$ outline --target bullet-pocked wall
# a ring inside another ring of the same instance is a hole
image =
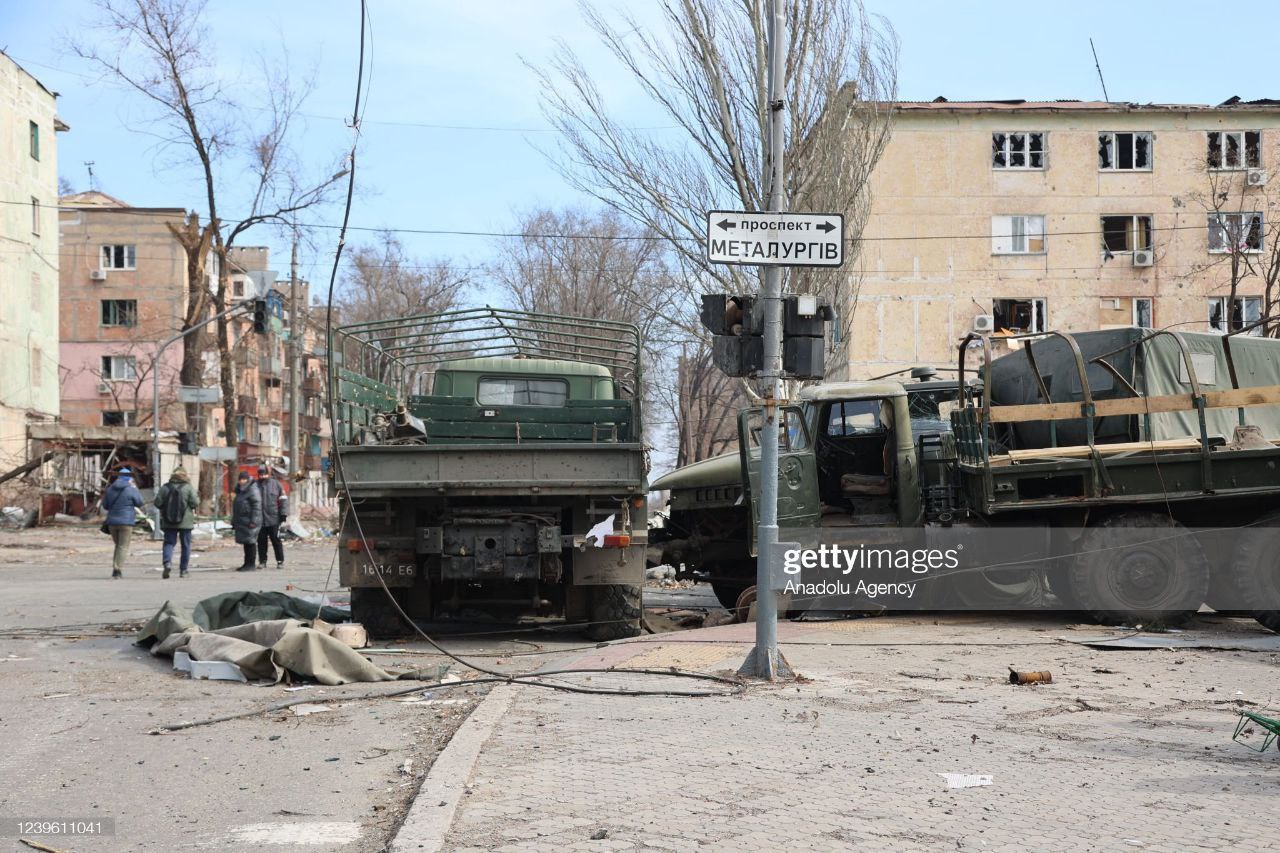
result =
[[[892,136],[873,176],[873,202],[860,253],[846,273],[857,280],[858,297],[850,309],[848,378],[863,378],[917,365],[955,366],[956,345],[980,317],[993,316],[997,338],[1001,331],[1084,330],[1123,325],[1149,325],[1201,331],[1259,314],[1264,286],[1257,275],[1240,280],[1235,304],[1226,305],[1231,267],[1209,219],[1214,210],[1243,218],[1242,239],[1260,243],[1250,257],[1261,259],[1271,250],[1272,226],[1280,224],[1280,104],[1210,107],[1061,102],[1012,104],[944,102],[900,105],[894,117]]]

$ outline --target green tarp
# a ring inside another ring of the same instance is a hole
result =
[[[296,619],[308,622],[317,618],[332,623],[348,621],[351,617],[348,610],[329,606],[319,607],[314,603],[290,596],[282,592],[260,592],[239,591],[213,596],[200,601],[193,610],[192,617],[195,623],[205,630],[214,630],[259,621],[285,619]]]

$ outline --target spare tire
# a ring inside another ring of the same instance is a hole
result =
[[[1166,516],[1148,512],[1125,512],[1108,517],[1100,524],[1088,528],[1077,546],[1077,555],[1066,574],[1070,597],[1099,622],[1161,626],[1182,623],[1201,606],[1208,590],[1210,567],[1196,538],[1182,525]]]
[[[1280,634],[1280,512],[1272,512],[1240,531],[1232,561],[1231,576],[1236,604],[1248,608],[1248,612],[1263,626]]]

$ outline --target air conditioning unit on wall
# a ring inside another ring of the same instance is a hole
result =
[[[994,331],[994,316],[989,314],[982,314],[974,317],[973,322],[973,331],[976,333],[990,333]]]
[[[103,381],[98,383],[97,390],[98,394],[107,394],[111,393],[111,384],[105,381]]]
[[[1246,185],[1252,187],[1261,187],[1266,185],[1268,176],[1266,171],[1261,169],[1249,169],[1246,175]]]
[[[1153,265],[1154,261],[1154,253],[1150,250],[1135,250],[1133,253],[1133,265],[1136,267],[1148,267]]]
[[[105,281],[107,276],[105,269],[95,269],[90,272],[90,280],[99,282]]]

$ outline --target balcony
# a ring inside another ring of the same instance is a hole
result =
[[[313,374],[307,374],[302,383],[302,389],[303,393],[309,396],[322,396],[324,393],[323,383],[319,375]]]
[[[240,414],[252,416],[256,416],[258,412],[258,398],[251,395],[239,395],[237,398],[237,409]]]
[[[317,471],[322,470],[322,457],[319,455],[305,454],[302,458],[303,466],[304,470],[311,471]]]
[[[299,428],[301,431],[314,434],[319,432],[321,428],[321,418],[315,415],[299,414],[298,420],[299,424]]]
[[[261,358],[259,368],[263,376],[278,377],[282,374],[283,366],[282,359],[269,356],[265,356]]]

